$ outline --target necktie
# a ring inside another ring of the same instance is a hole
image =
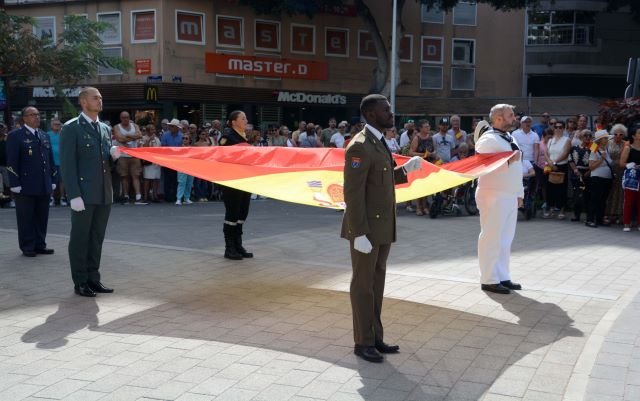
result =
[[[382,137],[381,140],[382,143],[389,154],[389,156],[393,159],[392,153],[388,146],[384,137]]]
[[[99,134],[100,133],[99,129],[99,125],[98,122],[91,122],[91,124],[93,127],[95,132]]]

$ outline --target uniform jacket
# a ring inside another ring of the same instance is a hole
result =
[[[521,158],[516,161],[509,163],[505,163],[490,173],[479,177],[478,182],[478,192],[489,191],[500,194],[520,197],[524,196],[522,167]],[[475,146],[475,151],[480,154],[487,153],[495,153],[512,151],[511,144],[506,140],[501,137],[501,132],[491,129],[483,134],[478,140]],[[517,144],[514,138],[513,142]]]
[[[56,170],[53,161],[53,156],[51,144],[48,135],[44,132],[38,129],[35,134],[31,134],[25,126],[9,133],[6,141],[7,163],[7,167],[9,174],[9,181],[10,187],[22,187],[21,194],[26,195],[49,195],[52,191],[52,185],[55,181]]]
[[[373,245],[389,244],[396,241],[396,214],[395,183],[407,183],[407,178],[402,169],[394,170],[395,164],[385,146],[366,128],[353,137],[345,151],[344,184],[344,195],[346,207],[342,225],[341,237],[351,240],[365,234]]]
[[[69,199],[73,199],[81,196],[85,204],[112,204],[113,194],[111,178],[111,169],[113,162],[110,156],[111,138],[110,129],[106,124],[99,122],[99,133],[95,131],[92,125],[81,115],[65,123],[61,132],[60,145],[60,166],[62,177]]]
[[[240,144],[248,144],[248,141],[234,130],[233,128],[225,129],[219,141],[219,146],[230,146]]]

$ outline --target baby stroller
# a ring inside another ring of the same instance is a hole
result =
[[[534,187],[534,182],[535,176],[531,177],[524,177],[523,182],[524,192],[523,205],[520,209],[524,215],[526,220],[530,220],[533,216],[534,218],[536,213],[535,206],[535,194],[531,191]]]

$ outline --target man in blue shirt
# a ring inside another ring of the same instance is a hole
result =
[[[174,118],[167,124],[169,131],[162,134],[161,139],[161,146],[178,147],[182,146],[182,138],[183,134],[180,130],[180,121]],[[175,170],[164,167],[162,169],[164,184],[164,198],[166,202],[175,202],[177,193],[177,173]]]
[[[531,129],[537,133],[541,140],[544,130],[549,127],[550,116],[546,111],[542,116],[541,120],[537,123],[532,126]]]
[[[60,138],[60,133],[62,128],[62,124],[60,120],[56,118],[51,120],[51,130],[47,132],[52,148],[54,166],[57,174],[56,175],[58,181],[56,191],[51,195],[53,195],[48,206],[52,206],[55,204],[59,204],[62,206],[67,206],[67,202],[63,184],[60,173],[60,154],[59,150]]]

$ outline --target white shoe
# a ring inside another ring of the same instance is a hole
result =
[[[61,199],[60,202],[60,206],[68,206],[68,204],[65,200]]]
[[[53,198],[51,198],[49,204],[50,208],[51,207],[55,206],[55,202]]]
[[[252,200],[256,200],[257,198],[257,194],[251,194],[251,195],[250,199]]]
[[[630,232],[631,230],[631,228],[629,227],[624,227],[623,230],[623,232]]]
[[[175,205],[182,206],[182,202],[179,200],[178,199],[175,203]]]
[[[186,199],[184,202],[185,204],[190,205],[193,203],[190,199]]]
[[[12,200],[10,203],[10,208],[14,208],[16,207],[15,203],[16,202]]]

